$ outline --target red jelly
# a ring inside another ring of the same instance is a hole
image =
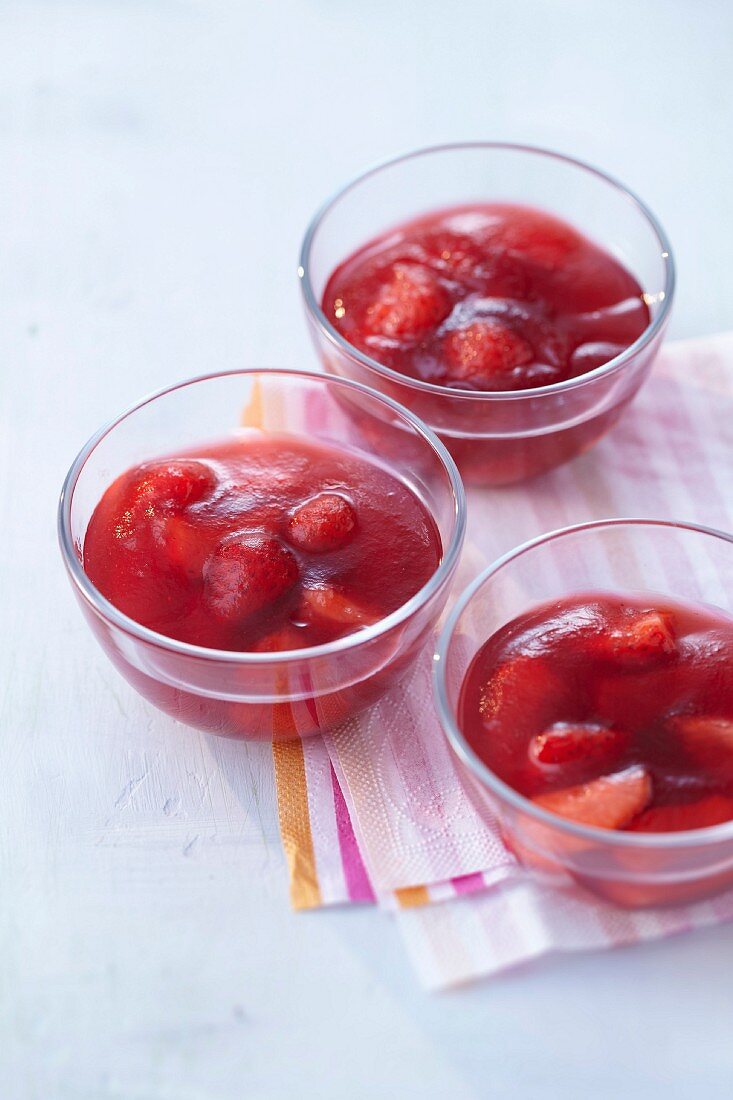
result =
[[[382,619],[409,600],[434,574],[442,555],[439,533],[425,506],[408,487],[380,465],[350,451],[292,436],[258,435],[147,463],[125,472],[107,490],[91,517],[83,547],[84,568],[93,584],[112,604],[142,625],[174,639],[213,649],[268,652],[298,649],[330,642]]]
[[[664,832],[702,828],[733,819],[733,619],[711,608],[631,596],[592,594],[546,604],[514,620],[490,637],[474,658],[463,682],[458,721],[475,752],[501,779],[543,808],[578,823],[611,829]]]
[[[324,291],[322,305],[325,315],[348,342],[378,362],[408,377],[454,389],[481,391],[511,391],[545,386],[588,373],[623,352],[650,324],[650,314],[638,281],[611,255],[561,219],[533,208],[506,204],[479,204],[437,211],[401,225],[361,248],[333,272]]]

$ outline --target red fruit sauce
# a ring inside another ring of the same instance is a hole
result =
[[[208,648],[263,652],[298,649],[332,641],[383,618],[409,600],[435,572],[442,554],[439,532],[424,505],[408,487],[380,465],[350,451],[284,435],[255,436],[149,462],[123,473],[107,490],[90,519],[83,548],[83,563],[90,580],[113,605],[142,625],[175,639]]]
[[[464,679],[459,706],[459,723],[474,751],[502,780],[546,809],[584,824],[654,833],[699,828],[733,819],[733,619],[712,608],[634,595],[589,594],[565,599],[533,609],[497,631],[476,654]]]
[[[559,218],[529,207],[505,204],[476,204],[430,213],[397,227],[358,250],[332,273],[321,301],[325,315],[350,344],[398,373],[426,382],[461,390],[508,391],[548,385],[587,373],[621,353],[640,336],[651,320],[639,283],[613,256]]]

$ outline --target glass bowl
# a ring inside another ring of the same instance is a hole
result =
[[[261,740],[278,740],[307,735],[344,720],[376,700],[401,676],[430,638],[448,592],[462,546],[466,519],[465,493],[454,463],[437,438],[408,410],[357,383],[311,372],[255,369],[209,375],[185,382],[151,396],[98,431],[76,457],[65,480],[58,511],[59,536],[63,558],[76,596],[97,640],[123,676],[147,699],[182,722],[225,736]],[[419,496],[437,523],[443,546],[442,562],[427,583],[405,604],[379,622],[329,644],[293,651],[269,653],[219,651],[179,642],[145,628],[116,609],[92,584],[83,569],[83,543],[89,519],[104,491],[119,474],[138,463],[234,435],[245,428],[300,433],[322,441],[380,455],[381,461]]]
[[[467,484],[507,484],[536,475],[585,451],[616,422],[645,379],[661,343],[673,299],[674,268],[669,241],[653,214],[632,192],[612,178],[580,161],[543,149],[500,143],[471,143],[425,148],[379,165],[350,182],[319,210],[305,233],[299,270],[309,330],[325,370],[372,385],[414,411],[438,434],[455,459]],[[651,314],[651,323],[638,339],[620,355],[584,375],[548,386],[509,392],[480,392],[447,388],[403,376],[356,349],[337,332],[320,307],[328,276],[354,251],[389,228],[427,212],[456,205],[500,200],[539,207],[564,218],[619,259],[638,278]]]
[[[458,725],[457,708],[463,678],[478,649],[497,629],[537,604],[578,592],[635,590],[710,605],[733,615],[733,535],[684,523],[630,519],[610,519],[559,530],[526,543],[498,560],[464,591],[441,633],[435,658],[435,690],[441,722],[478,809],[492,825],[499,821],[507,844],[526,865],[546,875],[566,880],[568,876],[592,891],[624,907],[641,907],[695,900],[733,885],[733,821],[702,829],[669,833],[643,833],[606,830],[577,824],[541,809],[498,778],[476,755]]]

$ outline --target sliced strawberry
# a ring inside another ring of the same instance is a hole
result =
[[[330,492],[324,492],[303,503],[293,512],[288,529],[288,537],[292,543],[301,549],[313,553],[327,552],[342,548],[353,538],[357,524],[357,517],[355,509],[349,500],[341,494]]]
[[[394,338],[409,338],[418,339],[439,325],[450,311],[451,305],[449,298],[436,277],[430,270],[419,264],[398,262],[393,265],[391,278],[382,284],[374,301],[367,309],[364,325],[365,330],[372,335]]]
[[[600,761],[611,761],[619,756],[628,745],[631,735],[619,728],[590,723],[556,723],[551,727],[535,737],[530,743],[530,756],[538,763],[550,766],[581,763],[596,763]]]
[[[377,621],[380,616],[361,605],[345,594],[332,586],[324,585],[304,589],[302,595],[304,614],[310,618],[314,617],[340,624],[358,626],[367,626]]]
[[[608,829],[621,829],[645,809],[652,797],[652,783],[646,769],[640,766],[634,766],[620,772],[599,778],[588,783],[537,796],[532,801],[544,809],[577,823]]]
[[[647,808],[634,820],[630,827],[633,831],[650,832],[670,832],[706,828],[733,819],[733,798],[717,795],[711,795],[695,802]]]
[[[497,320],[475,321],[467,327],[449,332],[444,339],[442,346],[447,375],[453,380],[480,381],[495,385],[498,378],[510,376],[517,367],[529,365],[534,359],[534,353],[529,343],[507,326]]]
[[[242,534],[228,537],[219,544],[204,566],[205,597],[209,607],[218,618],[235,622],[244,620],[250,615],[275,602],[292,588],[299,576],[298,566],[292,553],[274,537],[257,534]]]
[[[677,650],[672,617],[671,615],[654,611],[642,611],[628,614],[608,632],[600,636],[598,646],[601,655],[628,668],[638,668],[659,663],[675,654]]]
[[[673,733],[680,739],[685,750],[691,758],[723,780],[733,779],[733,720],[723,717],[704,715],[677,715],[670,720],[669,726]]]

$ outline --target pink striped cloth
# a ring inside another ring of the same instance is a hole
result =
[[[494,830],[479,819],[460,782],[433,708],[430,678],[431,655],[426,653],[406,683],[365,715],[323,735],[276,747],[275,760],[282,834],[291,874],[291,899],[298,908],[346,902],[373,901],[394,913],[417,971],[427,987],[439,988],[493,973],[548,952],[599,948],[651,939],[733,919],[733,891],[713,900],[668,910],[622,911],[573,889],[542,885],[521,868]],[[457,588],[505,551],[542,532],[576,522],[625,515],[683,519],[725,529],[733,528],[733,334],[669,345],[662,353],[652,376],[619,426],[590,453],[528,484],[497,490],[470,490],[468,546]]]

